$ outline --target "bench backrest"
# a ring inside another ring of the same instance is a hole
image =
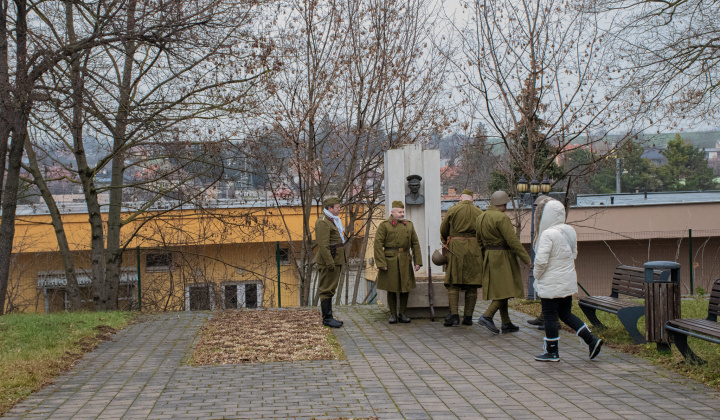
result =
[[[708,315],[707,319],[716,322],[719,314],[720,316],[720,278],[715,280],[714,284],[710,294],[710,298],[708,311]]]
[[[622,265],[618,265],[615,270],[613,276],[611,295],[609,296],[617,298],[621,294],[637,298],[644,299],[645,297],[645,287],[644,268]],[[654,279],[657,280],[662,272],[661,270],[654,270]]]

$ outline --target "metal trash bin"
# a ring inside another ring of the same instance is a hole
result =
[[[645,310],[646,338],[648,342],[656,342],[658,351],[670,351],[670,345],[669,336],[664,327],[668,320],[681,318],[680,271],[681,264],[675,262],[667,261],[652,261],[644,264],[645,282]],[[653,270],[662,270],[661,275],[655,281],[653,274]]]

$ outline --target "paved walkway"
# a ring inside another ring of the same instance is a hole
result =
[[[338,309],[346,327],[335,332],[349,360],[343,361],[272,363],[193,368],[186,364],[199,328],[205,322],[208,313],[173,313],[154,315],[118,333],[114,338],[83,358],[70,372],[15,407],[6,417],[13,418],[133,419],[194,418],[324,418],[377,416],[381,419],[530,418],[659,418],[720,418],[720,394],[705,386],[631,356],[605,349],[595,361],[588,361],[586,346],[571,334],[561,333],[561,363],[537,363],[532,357],[540,351],[542,332],[524,326],[519,333],[495,336],[475,325],[468,327],[446,328],[439,321],[416,320],[409,324],[387,325],[386,315],[372,306]],[[514,321],[523,325],[526,315],[512,313]]]

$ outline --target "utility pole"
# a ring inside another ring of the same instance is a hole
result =
[[[621,159],[618,157],[616,157],[616,193],[621,193]]]

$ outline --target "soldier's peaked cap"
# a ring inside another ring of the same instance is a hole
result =
[[[413,175],[409,175],[406,179],[409,183],[410,182],[415,180],[420,181],[422,180],[422,176],[414,174]]]
[[[332,206],[336,204],[341,204],[341,202],[339,198],[337,197],[327,197],[323,202],[323,207],[326,208],[329,206]]]

